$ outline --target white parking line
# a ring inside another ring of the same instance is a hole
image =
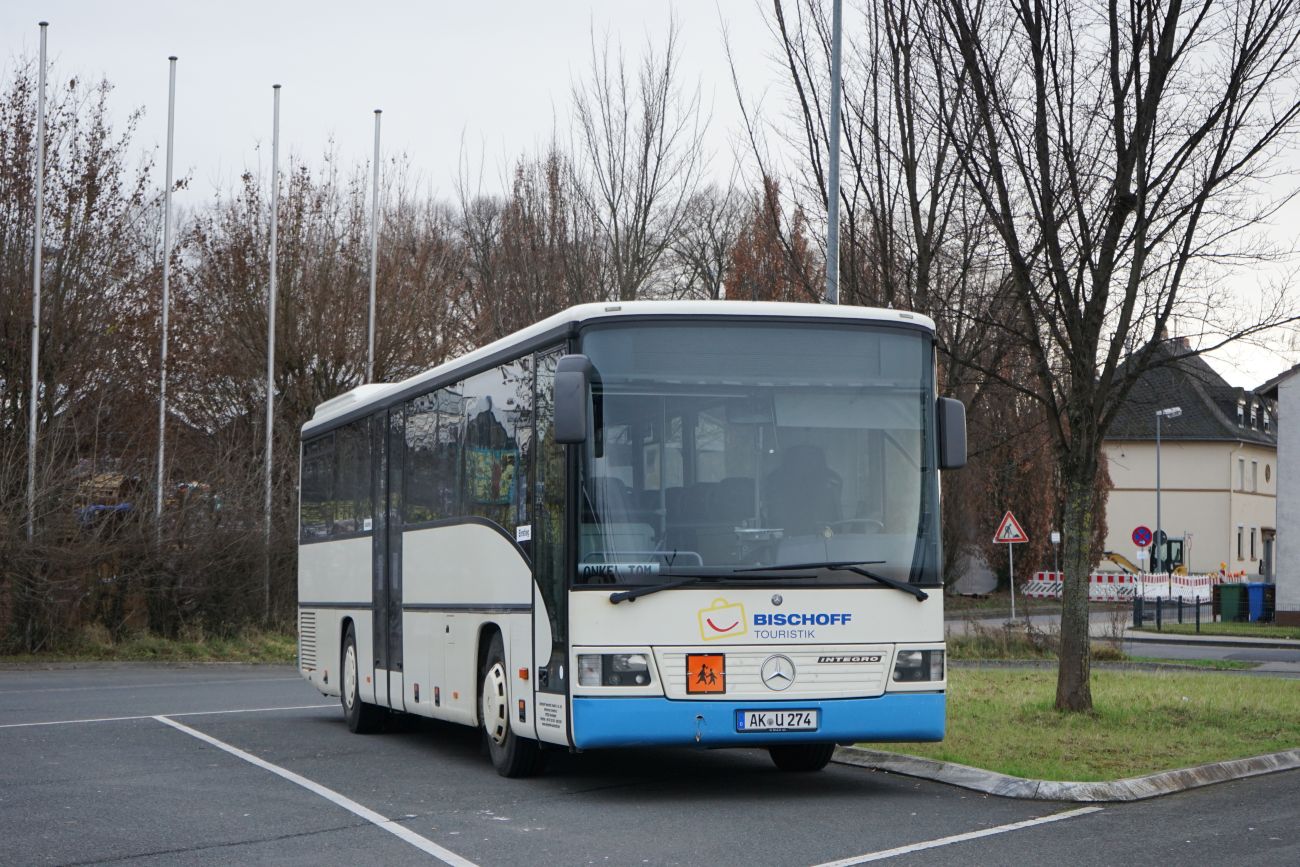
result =
[[[154,719],[156,715],[134,715],[102,718],[89,718],[5,724],[0,725],[0,729],[52,726],[103,722]],[[338,703],[296,706],[270,707],[172,713],[166,716],[174,717],[269,712],[309,709],[336,708]]]
[[[357,816],[394,835],[418,849],[453,867],[478,867],[474,863],[412,831],[403,825],[368,808],[333,790],[192,728],[188,727],[165,716],[155,716],[154,719],[296,784],[347,810]]]
[[[69,687],[38,687],[30,688],[23,686],[0,688],[0,695],[57,692],[119,690],[165,688],[193,686],[202,686],[280,682],[298,682],[302,678],[294,676],[279,676],[275,677],[247,678],[161,682],[155,683],[89,685]]]
[[[1101,807],[1084,807],[1056,814],[1004,825],[884,850],[817,865],[817,867],[846,867],[890,858],[911,853],[1019,830],[1035,826],[1059,821],[1101,811]]]

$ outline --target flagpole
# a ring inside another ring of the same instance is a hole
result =
[[[162,298],[161,319],[160,380],[157,471],[155,506],[156,531],[161,538],[161,523],[163,507],[165,467],[165,431],[167,392],[167,369],[169,326],[169,293],[171,238],[171,202],[173,183],[174,121],[176,70],[177,56],[169,56],[169,94],[166,167],[166,184],[164,194]]]
[[[45,107],[48,21],[40,21],[39,82],[37,120],[37,151],[35,171],[35,199],[32,321],[31,342],[31,389],[29,403],[27,488],[27,516],[26,535],[29,543],[34,538],[36,452],[37,436],[37,407],[39,388],[39,361],[43,232],[43,193],[45,150]]]
[[[829,304],[839,304],[839,231],[841,91],[842,0],[834,0],[833,5],[829,145],[829,167],[827,193],[828,211],[826,277],[826,299]]]
[[[374,382],[374,368],[376,313],[377,249],[377,236],[379,216],[380,148],[380,127],[382,110],[376,109],[374,113],[374,153],[371,230],[370,235],[370,264],[368,342],[366,377],[366,383]]]
[[[268,332],[265,433],[265,498],[264,533],[265,555],[264,594],[264,616],[269,621],[271,614],[271,545],[273,466],[274,361],[275,356],[277,272],[278,175],[280,102],[280,84],[275,84],[272,89],[274,94],[270,231],[268,313]]]

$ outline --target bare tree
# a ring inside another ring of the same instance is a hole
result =
[[[1011,395],[992,393],[1007,388],[983,371],[1005,369],[1014,345],[996,324],[1016,312],[1011,303],[1002,243],[966,180],[947,129],[967,80],[935,65],[924,22],[934,14],[932,0],[884,0],[867,6],[845,26],[843,118],[845,170],[841,187],[840,297],[849,303],[901,306],[929,314],[936,322],[940,388],[965,403],[971,423],[971,469],[945,481],[945,498],[955,516],[962,502],[981,502],[988,494],[985,461],[997,462],[1006,449],[980,438],[1000,429],[981,420],[987,397],[1004,406]],[[826,173],[831,22],[829,4],[816,0],[773,0],[769,25],[777,61],[786,73],[786,96],[780,121],[766,122],[741,100],[752,154],[762,171],[774,177],[778,166],[767,156],[765,139],[772,134],[799,157],[786,174],[792,205],[823,225],[827,214]],[[981,551],[984,535],[968,521],[943,522],[945,573],[951,575]],[[791,258],[795,244],[778,229],[776,236]],[[823,235],[814,232],[814,243],[824,251]]]
[[[607,246],[611,279],[618,300],[634,300],[651,285],[660,261],[678,233],[704,165],[699,91],[685,92],[680,84],[678,30],[674,22],[660,51],[648,44],[638,69],[632,73],[620,47],[615,47],[608,36],[600,44],[592,32],[589,80],[574,84],[573,97],[579,141],[584,160],[580,170],[588,182],[592,212]]]
[[[728,274],[728,261],[739,234],[743,217],[742,201],[733,183],[723,187],[712,184],[699,189],[688,199],[684,218],[669,247],[671,296],[675,298],[700,298],[717,300],[722,297]]]
[[[132,141],[138,112],[114,130],[109,109],[110,84],[102,80],[88,85],[72,78],[54,86],[48,102],[40,365],[37,413],[36,535],[30,544],[15,532],[24,520],[19,478],[28,428],[32,270],[33,264],[36,91],[36,64],[19,62],[9,73],[0,102],[0,619],[0,646],[32,651],[66,638],[96,586],[105,586],[113,576],[102,572],[128,545],[128,538],[140,539],[139,523],[129,512],[114,513],[112,533],[88,507],[93,493],[107,488],[139,505],[145,494],[131,485],[132,475],[144,471],[155,446],[150,417],[156,363],[158,252],[156,242],[161,224],[149,158],[135,161]]]
[[[1216,282],[1225,263],[1249,261],[1257,254],[1251,231],[1280,201],[1264,184],[1273,154],[1295,139],[1300,103],[1296,87],[1300,12],[1291,0],[1193,3],[1136,0],[1127,4],[1057,0],[1018,0],[999,6],[972,0],[943,0],[923,22],[941,73],[967,83],[947,124],[967,181],[1001,240],[1019,315],[1003,322],[1008,334],[1032,352],[1032,377],[1013,384],[1045,406],[1063,481],[1065,590],[1056,707],[1082,712],[1091,708],[1087,576],[1092,565],[1089,550],[1099,516],[1093,494],[1104,436],[1135,380],[1161,357],[1170,316],[1202,324],[1205,349],[1287,319],[1281,297],[1243,315]]]
[[[743,216],[744,221],[729,252],[727,297],[736,300],[756,300],[816,303],[819,299],[824,278],[807,233],[807,220],[799,207],[787,219],[781,200],[779,183],[774,178],[764,177],[761,190],[754,194]]]

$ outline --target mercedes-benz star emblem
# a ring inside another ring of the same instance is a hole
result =
[[[774,594],[771,598],[771,602],[773,606],[780,606],[783,601],[783,597],[779,594]]]
[[[767,658],[763,663],[760,671],[761,679],[766,687],[775,691],[781,691],[787,689],[794,683],[796,675],[795,666],[789,657],[782,655],[774,655]]]

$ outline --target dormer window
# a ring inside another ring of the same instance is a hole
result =
[[[1257,405],[1252,402],[1250,409],[1250,425],[1252,429],[1257,428]]]
[[[1237,409],[1237,423],[1239,427],[1244,425],[1244,402],[1238,402]]]
[[[1269,411],[1266,408],[1263,413],[1263,429],[1265,433],[1270,432],[1271,428],[1271,420]]]

